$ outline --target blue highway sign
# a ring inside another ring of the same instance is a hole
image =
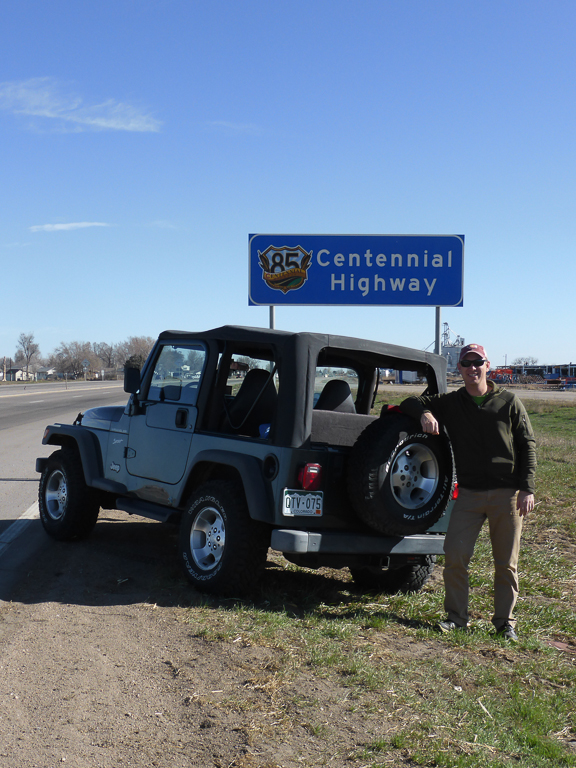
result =
[[[322,305],[463,306],[464,235],[341,235],[253,234],[249,236],[249,305]]]

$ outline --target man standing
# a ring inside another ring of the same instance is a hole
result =
[[[465,386],[446,394],[407,398],[400,406],[403,412],[419,420],[424,433],[438,434],[441,425],[446,428],[453,447],[459,490],[459,494],[452,512],[444,544],[445,562],[444,575],[446,620],[439,623],[439,628],[444,632],[466,628],[469,620],[468,606],[469,596],[468,568],[482,525],[488,520],[495,569],[494,584],[494,614],[492,619],[497,635],[511,641],[518,641],[513,613],[518,595],[518,579],[517,568],[523,517],[534,509],[535,440],[528,416],[519,398],[488,380],[487,375],[490,365],[484,348],[477,344],[469,344],[461,349],[458,366]]]

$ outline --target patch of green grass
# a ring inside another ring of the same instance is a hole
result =
[[[539,529],[556,529],[562,533],[576,536],[576,406],[566,405],[557,405],[546,401],[524,400],[536,436],[538,456],[537,485],[537,500],[539,504],[535,516],[535,522]]]
[[[495,638],[490,620],[493,608],[493,563],[487,530],[482,531],[471,566],[472,631],[439,636],[434,627],[443,614],[442,581],[430,583],[417,593],[406,596],[356,592],[346,571],[309,571],[286,565],[281,557],[274,554],[265,587],[253,602],[206,600],[184,611],[193,633],[209,642],[242,643],[266,647],[274,651],[275,706],[280,707],[284,694],[289,706],[298,706],[293,687],[299,679],[323,680],[344,695],[349,714],[364,718],[371,734],[350,760],[351,767],[406,765],[454,768],[508,768],[511,764],[523,768],[576,768],[576,721],[574,698],[576,683],[576,508],[576,407],[526,402],[537,439],[539,461],[536,511],[526,520],[520,562],[521,595],[516,609],[521,642],[512,645]],[[324,727],[311,724],[310,715],[303,717],[315,739],[335,739]]]
[[[409,672],[413,682],[407,701],[418,714],[417,721],[368,746],[368,751],[383,753],[387,748],[406,750],[417,764],[451,766],[503,766],[512,763],[529,767],[576,764],[573,756],[558,737],[572,718],[570,696],[554,688],[549,694],[533,676],[526,678],[504,661],[501,669],[473,664],[469,660],[458,669],[444,663],[421,666]]]

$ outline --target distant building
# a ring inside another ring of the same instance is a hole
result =
[[[39,367],[36,373],[37,380],[49,380],[58,378],[58,373],[56,368],[52,367]]]
[[[516,383],[536,383],[541,382],[547,384],[553,384],[570,387],[571,388],[576,386],[576,364],[571,362],[567,364],[557,365],[544,365],[540,364],[526,365],[509,365],[508,367],[498,366],[490,371],[490,378],[498,382],[502,381]]]
[[[34,374],[30,372],[27,375],[25,368],[18,365],[14,365],[6,368],[6,381],[29,381],[34,380]]]
[[[441,355],[446,359],[447,363],[447,370],[450,372],[455,372],[457,369],[457,363],[458,363],[461,350],[466,344],[457,345],[441,346]]]
[[[447,323],[443,323],[443,330],[440,354],[446,359],[448,372],[456,372],[457,366],[462,348],[466,345],[465,339],[458,335],[452,333]]]

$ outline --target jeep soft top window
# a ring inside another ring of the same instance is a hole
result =
[[[340,402],[348,392],[354,404],[357,398],[358,386],[358,374],[354,369],[346,367],[336,367],[322,366],[316,368],[314,390],[314,407],[326,410],[333,410],[337,407],[340,408]],[[333,382],[340,382],[338,385]]]
[[[228,380],[228,395],[236,396],[241,385],[245,378],[248,371],[255,369],[260,369],[269,372],[275,367],[275,363],[267,359],[263,359],[250,356],[233,354],[231,358],[229,375]],[[272,378],[276,390],[278,390],[278,373],[276,370]]]
[[[155,362],[154,369],[148,393],[148,400],[158,401],[177,402],[188,405],[196,405],[199,387],[206,358],[206,349],[201,345],[165,345],[161,349]]]
[[[229,358],[224,395],[223,412],[220,424],[220,430],[250,437],[269,439],[276,412],[278,385],[278,372],[272,359],[234,353]],[[221,357],[220,364],[226,363]]]
[[[389,354],[378,354],[370,349],[334,347],[325,347],[319,351],[316,363],[314,390],[314,408],[318,410],[366,414],[376,413],[374,409],[375,403],[382,401],[382,397],[377,398],[378,392],[382,393],[384,384],[418,383],[425,387],[427,383],[426,373],[434,371],[421,362]]]

